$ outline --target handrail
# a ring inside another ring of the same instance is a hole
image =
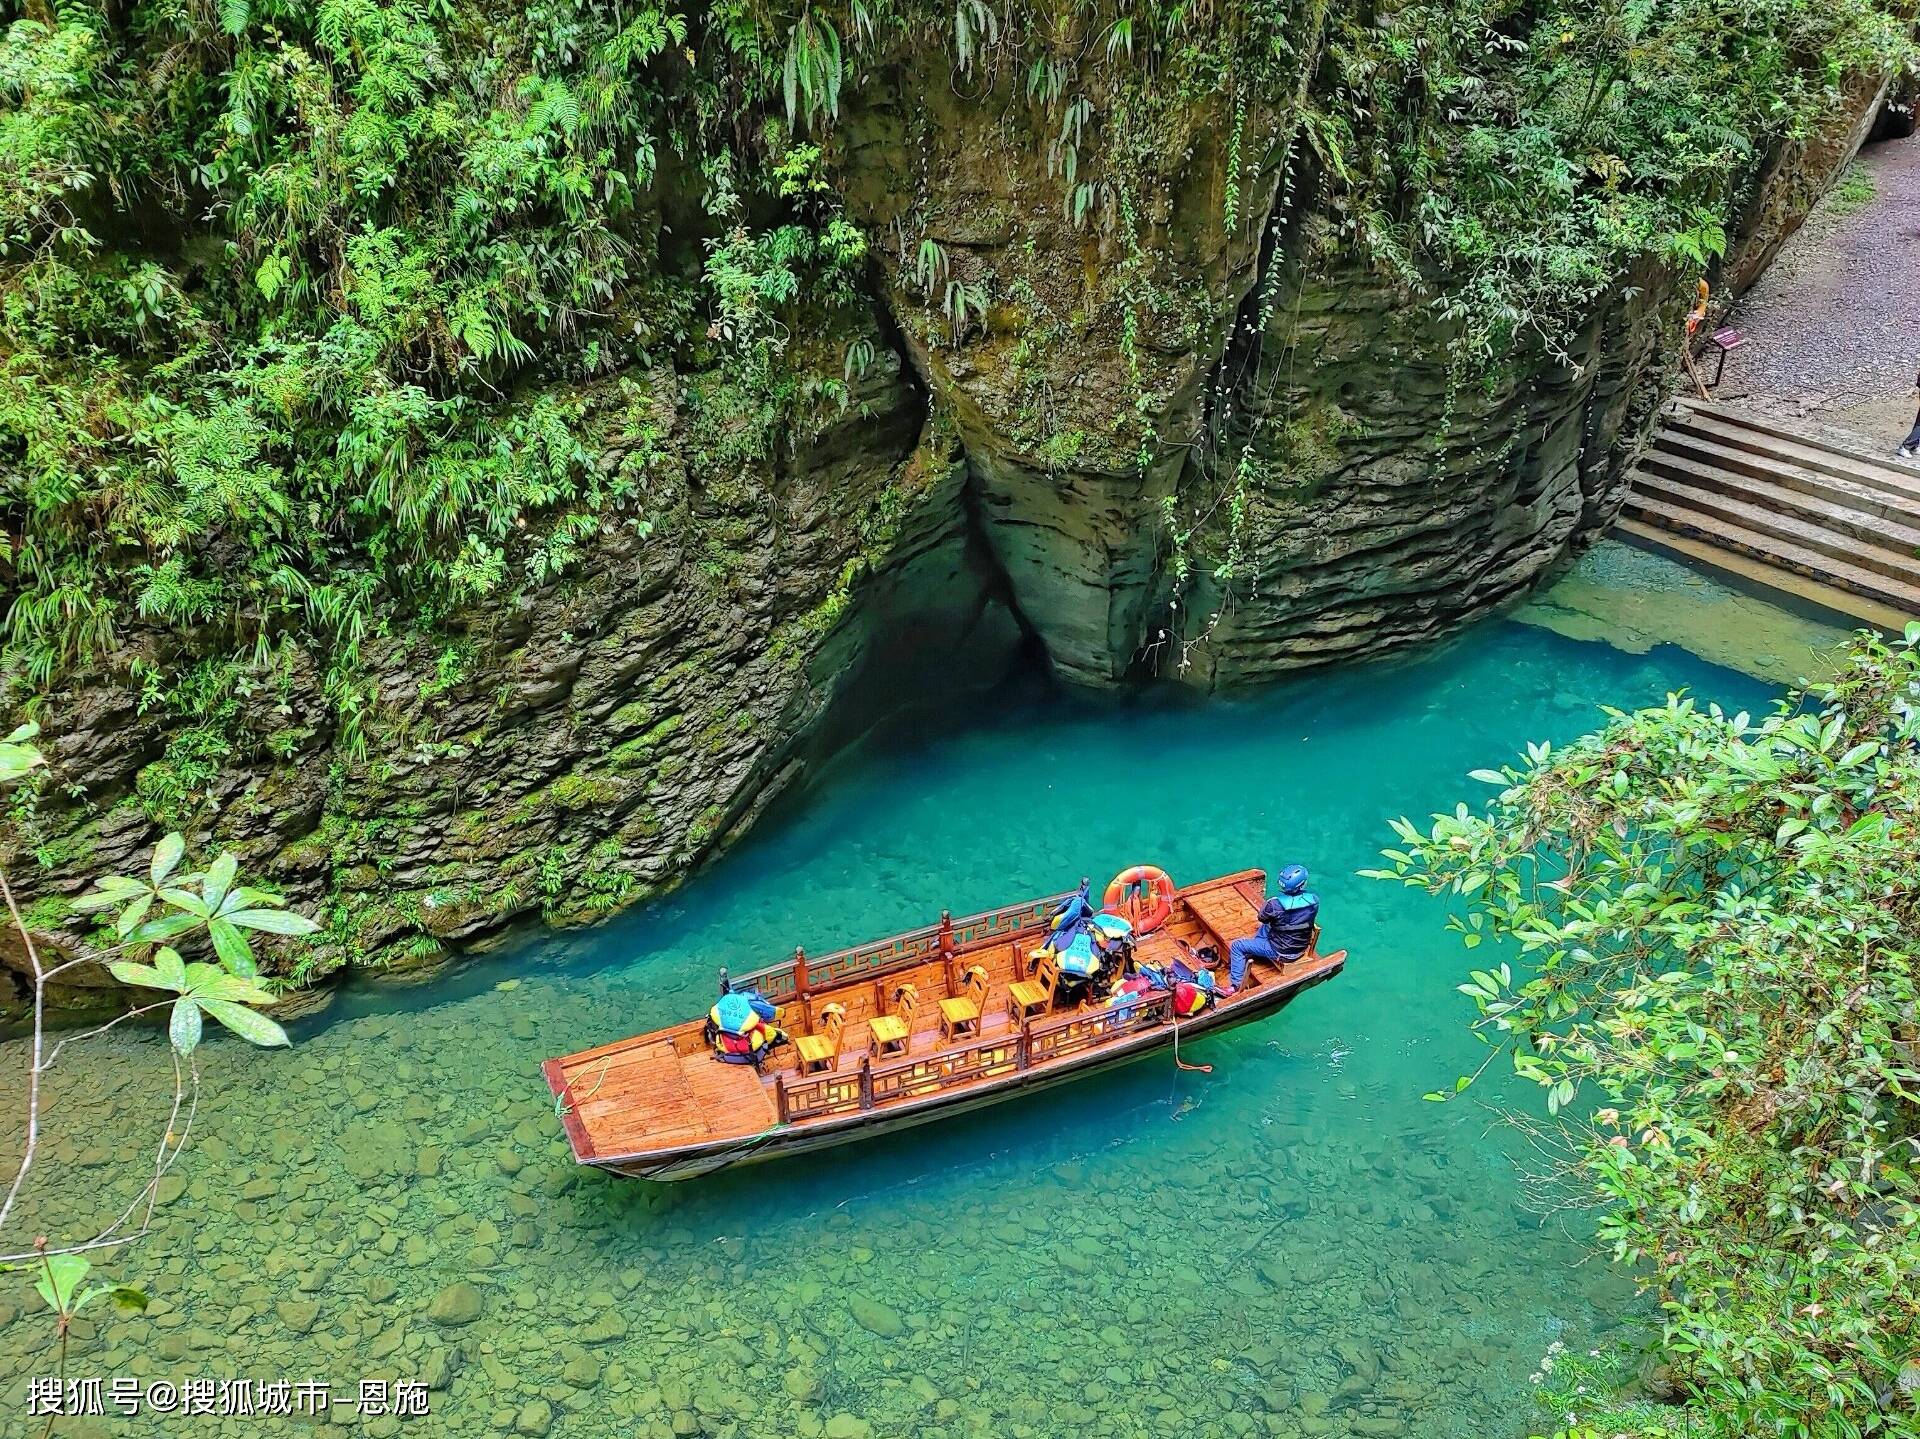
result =
[[[839,984],[850,977],[876,977],[911,966],[939,952],[943,930],[957,955],[1043,923],[1048,915],[1075,892],[1068,891],[1038,899],[985,911],[958,920],[938,921],[887,939],[847,948],[818,958],[808,956],[805,963],[807,989],[814,992]],[[737,977],[734,982],[739,988],[754,987],[776,1004],[784,1004],[798,997],[797,964],[791,959]],[[1264,870],[1247,869],[1216,877],[1177,892],[1183,898],[1257,879],[1264,887]]]
[[[943,933],[949,935],[956,954],[1038,925],[1073,892],[1066,893],[987,911],[949,922],[938,922],[876,942],[856,946],[805,961],[808,989],[815,992],[855,977],[879,977],[896,970],[910,968],[939,953]],[[778,1006],[799,996],[797,962],[790,960],[734,978],[735,988],[754,988]]]
[[[1075,1012],[1041,1022],[1028,1029],[1027,1056],[1029,1064],[1038,1064],[1093,1048],[1120,1034],[1163,1022],[1172,1016],[1172,996],[1164,991],[1150,994],[1123,1008]]]
[[[889,1102],[917,1097],[1004,1075],[1092,1048],[1121,1035],[1164,1022],[1172,1016],[1170,994],[1151,994],[1126,1007],[1075,1012],[973,1040],[964,1045],[875,1065],[864,1055],[858,1069],[829,1072],[789,1082],[782,1075],[776,1085],[776,1104],[782,1123],[873,1109]]]
[[[1069,1012],[971,1041],[968,1045],[900,1058],[879,1066],[864,1056],[857,1070],[838,1070],[775,1083],[775,1104],[782,1123],[873,1109],[879,1105],[1003,1075],[1091,1049],[1111,1039],[1172,1019],[1172,994],[1157,991],[1125,1007]],[[1041,922],[1069,895],[1063,894],[920,928],[884,941],[801,962],[810,992],[860,974],[877,976],[914,965],[940,950],[943,934],[957,955]],[[797,964],[791,962],[743,976],[739,983],[752,985],[777,1003],[798,997]],[[1265,878],[1261,871],[1249,869],[1206,882],[1205,891]]]

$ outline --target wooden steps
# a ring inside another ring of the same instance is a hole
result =
[[[1920,613],[1920,468],[1866,454],[1758,412],[1718,403],[1680,401],[1662,418],[1651,445],[1637,466],[1623,515],[1628,533],[1675,537],[1674,549],[1711,563],[1715,554],[1738,560],[1721,568],[1880,626],[1895,628]]]

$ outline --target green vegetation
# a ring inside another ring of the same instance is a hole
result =
[[[0,38],[0,705],[31,712],[67,683],[123,687],[166,734],[127,800],[162,829],[198,824],[225,775],[328,749],[330,804],[393,759],[448,743],[381,711],[485,685],[507,706],[490,624],[535,586],[564,592],[600,536],[674,545],[689,581],[724,592],[755,573],[742,557],[788,523],[782,472],[810,427],[853,406],[895,320],[939,351],[1005,348],[1020,446],[1054,468],[1173,467],[1181,457],[1160,428],[1188,352],[1204,353],[1230,323],[1212,266],[1224,230],[1244,257],[1269,219],[1254,180],[1278,172],[1291,247],[1370,262],[1450,326],[1463,371],[1492,372],[1527,345],[1563,346],[1603,290],[1707,265],[1768,153],[1821,122],[1852,77],[1905,54],[1886,0],[1762,0],[1727,14],[1700,0],[1583,10],[1569,1],[1443,0],[1381,12],[1315,0],[1066,0],[1052,7],[904,0],[718,0],[653,8],[548,0],[505,16],[460,0],[228,0],[215,7],[80,1],[29,8]],[[1017,245],[992,265],[935,224],[927,187],[875,225],[874,175],[908,176],[932,128],[974,124],[1030,149],[1010,163],[1059,187],[1044,214],[1078,252],[1064,274]],[[1166,508],[1177,584],[1207,573],[1224,593],[1259,536],[1258,495],[1288,484],[1301,418],[1226,429],[1233,452],[1210,457],[1217,497]],[[901,519],[886,497],[859,525],[860,555],[767,642],[796,661],[839,621]],[[54,820],[98,797],[23,787],[8,815],[48,864],[71,863]],[[852,145],[847,117],[869,98],[903,114],[899,137]],[[1175,212],[1175,174],[1229,163],[1216,203]],[[1260,330],[1272,325],[1290,251],[1254,298]],[[568,833],[561,855],[584,867],[590,839]],[[652,738],[620,752],[610,768],[636,767]]]
[[[723,360],[769,399],[749,400],[744,448],[765,455],[778,428],[783,315],[845,301],[865,247],[812,172],[818,147],[792,146],[780,127],[735,138],[736,105],[769,96],[771,19],[727,9],[696,38],[712,63],[696,69],[684,16],[593,5],[541,6],[502,25],[447,5],[266,2],[191,11],[150,3],[122,12],[82,5],[12,23],[0,45],[0,497],[8,522],[4,672],[20,697],[102,658],[177,668],[179,641],[265,677],[287,671],[303,648],[318,658],[337,719],[354,739],[371,700],[362,673],[363,645],[393,625],[432,627],[457,608],[565,573],[589,532],[611,522],[647,530],[647,422],[605,378],[663,362],[703,370]],[[151,811],[164,815],[197,785],[219,742],[207,736],[142,782]],[[449,644],[429,684],[444,688],[465,674],[466,656]],[[682,234],[660,213],[704,184]],[[615,438],[630,460],[608,472],[595,459]]]
[[[1872,203],[1878,192],[1873,172],[1857,160],[1850,164],[1822,202],[1822,207],[1829,215],[1846,216],[1859,212]]]
[[[503,21],[458,3],[244,0],[201,11],[148,0],[118,8],[79,3],[14,21],[0,42],[0,498],[10,525],[4,673],[26,693],[127,646],[170,669],[177,643],[271,676],[311,649],[351,741],[372,701],[359,666],[368,639],[566,572],[594,528],[648,524],[647,458],[602,472],[604,443],[644,423],[606,381],[658,366],[728,378],[693,386],[717,459],[765,454],[802,390],[785,355],[801,314],[858,310],[870,243],[836,198],[848,158],[834,126],[848,92],[879,57],[938,45],[958,76],[997,76],[1029,106],[1072,224],[1121,231],[1127,346],[1138,309],[1177,314],[1189,301],[1156,291],[1138,206],[1170,113],[1221,95],[1231,104],[1230,152],[1245,167],[1285,154],[1322,176],[1340,240],[1430,298],[1483,359],[1531,335],[1558,344],[1585,304],[1643,256],[1699,268],[1722,247],[1729,209],[1771,145],[1817,123],[1849,74],[1889,63],[1901,42],[1878,0],[1762,0],[1731,18],[1704,0],[1608,9],[1448,0],[1389,12],[1265,2],[1209,7],[1077,0],[1051,10],[862,0],[797,6],[747,0],[651,10],[554,0]],[[921,233],[911,278],[956,345],[985,322],[988,296]],[[151,781],[156,815],[192,791],[206,744]],[[447,646],[429,684],[451,684],[467,661]],[[1242,223],[1239,168],[1226,181],[1224,224]],[[1151,441],[1145,394],[1131,423]]]
[[[1707,268],[1723,253],[1731,220],[1774,145],[1805,136],[1834,113],[1849,78],[1884,74],[1912,48],[1892,7],[1869,0],[1761,0],[1730,12],[1707,0],[1658,5],[1628,0],[1598,10],[1573,3],[1416,5],[1399,10],[1380,26],[1358,13],[1335,18],[1332,55],[1344,102],[1309,116],[1307,137],[1332,174],[1343,235],[1418,290],[1444,280],[1437,307],[1457,323],[1467,354],[1491,362],[1515,344],[1538,340],[1559,349],[1582,322],[1581,309],[1640,260],[1664,262],[1687,276]],[[1379,130],[1354,124],[1363,114],[1397,117]]]
[[[167,834],[156,847],[145,877],[107,876],[72,903],[73,910],[113,915],[77,956],[43,957],[18,907],[4,869],[0,869],[0,900],[24,958],[31,991],[24,1128],[7,1143],[20,1157],[0,1204],[0,1252],[0,1271],[23,1270],[54,1320],[57,1376],[64,1383],[70,1332],[76,1317],[103,1296],[127,1312],[146,1309],[147,1297],[138,1287],[87,1282],[95,1267],[90,1255],[124,1246],[147,1234],[161,1185],[183,1151],[194,1122],[200,1091],[199,1049],[206,1017],[256,1046],[284,1046],[290,1042],[279,1025],[254,1009],[275,997],[262,987],[249,933],[310,936],[319,926],[283,908],[279,896],[239,883],[237,858],[223,853],[202,872],[181,872],[186,845],[179,834]],[[170,1107],[145,1180],[119,1215],[89,1237],[52,1240],[43,1232],[23,1249],[6,1228],[30,1182],[43,1139],[46,1077],[67,1048],[131,1018],[167,1009],[173,1083]],[[47,990],[64,972],[102,959],[121,984],[171,997],[140,1003],[103,1025],[50,1042],[44,1025]],[[45,762],[34,742],[38,727],[27,723],[0,741],[0,786],[15,787]],[[212,960],[186,961],[176,946],[209,950]]]
[[[1899,646],[1862,636],[1835,682],[1793,695],[1764,720],[1707,709],[1676,695],[1662,708],[1612,715],[1606,728],[1563,749],[1532,745],[1523,765],[1475,773],[1500,791],[1483,814],[1462,805],[1424,830],[1402,820],[1385,876],[1463,901],[1449,923],[1470,948],[1498,940],[1513,956],[1462,983],[1490,1053],[1542,1087],[1551,1116],[1539,1148],[1562,1159],[1540,1182],[1599,1210],[1600,1241],[1659,1298],[1661,1354],[1686,1398],[1680,1407],[1637,1405],[1568,1425],[1564,1433],[1833,1438],[1914,1433],[1920,1422],[1920,1313],[1911,1278],[1920,1268],[1920,994],[1914,958],[1920,888],[1920,625]]]

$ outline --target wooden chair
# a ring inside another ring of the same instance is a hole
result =
[[[869,1051],[874,1058],[881,1058],[892,1054],[905,1055],[909,1051],[917,1000],[917,988],[909,983],[903,983],[894,992],[892,1012],[875,1016],[869,1023]]]
[[[818,1033],[800,1036],[794,1041],[802,1075],[835,1068],[845,1025],[845,1006],[838,1003],[830,1003],[823,1008],[821,1015],[821,1028]]]
[[[1009,1020],[1017,1026],[1029,1017],[1046,1014],[1052,1007],[1059,980],[1059,968],[1057,959],[1050,955],[1040,959],[1034,978],[1016,981],[1009,985],[1008,998]]]
[[[959,996],[940,1001],[940,1033],[944,1041],[950,1042],[963,1037],[979,1035],[989,987],[986,970],[978,964],[969,967],[962,976]]]

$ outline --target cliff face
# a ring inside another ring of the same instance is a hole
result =
[[[222,845],[329,925],[303,978],[351,965],[414,973],[521,916],[579,923],[672,886],[741,832],[820,755],[890,707],[993,682],[1026,650],[1068,682],[1102,687],[1154,677],[1229,687],[1430,638],[1513,598],[1612,519],[1632,450],[1661,395],[1679,307],[1673,277],[1650,269],[1588,316],[1564,354],[1519,353],[1491,386],[1458,373],[1444,327],[1324,236],[1311,189],[1280,182],[1292,138],[1278,117],[1202,98],[1119,117],[1145,161],[1126,190],[1097,189],[1077,200],[1006,92],[957,99],[909,59],[850,96],[841,162],[846,207],[874,239],[872,361],[842,404],[822,403],[778,443],[761,444],[712,376],[630,375],[599,466],[646,472],[652,530],[610,523],[583,538],[572,570],[498,612],[458,614],[439,636],[375,638],[364,756],[345,747],[317,664],[296,665],[275,695],[239,697],[249,740],[196,754],[184,721],[142,704],[121,670],[79,675],[41,706],[53,780],[13,822],[16,884],[50,945],[68,943],[65,902],[90,876],[133,868],[165,827],[183,828],[195,850]],[[1774,232],[1852,153],[1845,144],[1807,147],[1773,167],[1749,210]],[[56,1000],[83,1007],[110,981],[85,970]],[[127,641],[163,665],[184,659],[155,633]],[[839,349],[810,362],[831,376]]]
[[[961,437],[983,537],[1015,607],[1040,640],[1053,671],[1073,684],[1109,686],[1129,676],[1147,624],[1165,543],[1161,503],[1174,495],[1233,316],[1255,280],[1287,135],[1270,107],[1237,115],[1219,94],[1167,104],[1093,87],[1087,113],[1106,116],[1104,142],[1124,147],[1134,162],[1127,184],[1076,185],[1064,171],[1062,137],[1040,129],[1047,115],[1021,103],[1019,74],[962,103],[951,94],[944,55],[923,55],[864,86],[847,116],[849,210],[879,237],[926,234],[934,248],[879,244],[881,289],[906,353]],[[1240,159],[1231,216],[1225,199],[1236,154]],[[974,295],[995,297],[979,312],[966,308]]]
[[[432,968],[453,945],[530,914],[579,923],[672,886],[745,827],[819,755],[829,734],[844,735],[877,711],[860,682],[878,666],[895,701],[999,678],[1021,640],[965,515],[963,463],[952,441],[931,433],[922,395],[884,351],[842,409],[832,409],[786,453],[732,471],[701,457],[700,400],[661,378],[646,400],[662,434],[652,472],[667,519],[645,537],[613,527],[594,537],[575,572],[502,613],[466,615],[452,647],[393,641],[377,651],[368,756],[351,761],[327,718],[320,677],[309,665],[275,704],[279,753],[227,764],[175,814],[154,814],[152,774],[168,760],[179,729],[115,683],[82,681],[48,698],[46,737],[52,772],[81,797],[63,806],[45,794],[35,817],[39,861],[13,867],[31,913],[55,946],[65,897],[94,875],[138,869],[164,823],[182,823],[195,846],[223,845],[327,919],[319,965],[359,964],[399,974]],[[55,1002],[85,1008],[113,983],[102,971],[79,970]]]
[[[1225,452],[1248,460],[1223,467],[1204,450],[1185,475],[1182,502],[1198,513],[1226,504],[1244,486],[1239,578],[1230,589],[1210,577],[1226,546],[1217,538],[1198,554],[1188,616],[1167,616],[1168,639],[1156,663],[1205,686],[1231,685],[1436,637],[1513,598],[1613,518],[1633,442],[1663,389],[1653,372],[1672,334],[1657,323],[1663,294],[1656,283],[1591,314],[1564,356],[1538,359],[1490,384],[1451,373],[1444,332],[1356,264],[1310,261],[1290,275],[1250,353],[1239,358],[1221,423],[1230,433]]]

